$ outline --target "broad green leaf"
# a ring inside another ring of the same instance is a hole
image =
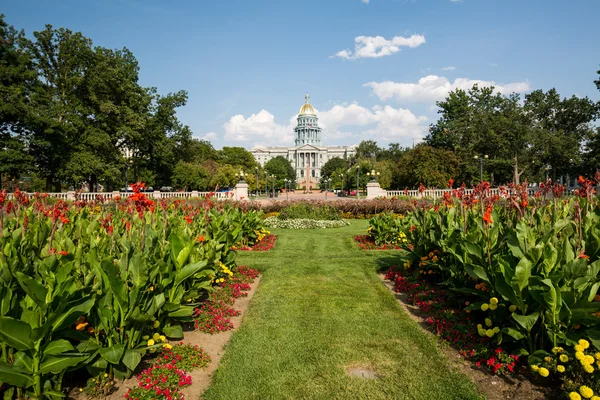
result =
[[[34,344],[31,338],[31,326],[25,322],[9,317],[4,316],[0,318],[0,339],[12,347],[18,350],[29,350],[34,348]]]
[[[15,275],[20,285],[23,289],[41,309],[46,309],[46,303],[47,289],[40,283],[36,280],[20,272],[16,272]]]
[[[82,362],[86,360],[88,357],[87,355],[81,356],[74,356],[62,355],[60,356],[51,356],[41,363],[40,369],[40,373],[43,374],[49,373],[58,374],[64,371],[70,367],[73,367]]]
[[[27,375],[26,371],[7,364],[1,361],[0,362],[0,381],[9,383],[14,386],[18,387],[25,388],[29,387],[33,385],[33,379]]]
[[[113,364],[119,364],[124,352],[124,344],[118,344],[110,347],[107,347],[100,349],[100,355],[110,363]]]
[[[520,292],[528,285],[531,274],[532,265],[530,261],[525,257],[520,260],[515,269],[515,275],[514,273],[512,284],[519,288]]]
[[[513,328],[509,327],[506,327],[502,329],[502,332],[510,336],[517,341],[521,340],[526,337],[525,336],[524,334]]]
[[[534,312],[534,313],[527,315],[521,315],[514,313],[512,313],[512,318],[522,327],[528,332],[531,331],[531,330],[539,318],[540,313],[538,312]]]
[[[64,339],[58,339],[60,340],[55,340],[49,343],[43,350],[44,356],[55,355],[63,353],[69,351],[73,351],[74,349],[71,343]]]
[[[16,367],[26,370],[31,373],[33,370],[33,366],[32,359],[26,352],[22,351],[17,351],[13,356],[14,360],[13,365]]]
[[[472,264],[469,263],[464,266],[466,272],[470,275],[475,278],[478,278],[485,281],[489,283],[489,279],[483,267],[482,267],[478,265]]]
[[[183,338],[183,330],[181,326],[177,325],[175,326],[165,326],[163,329],[164,334],[168,337],[172,339],[179,339]]]
[[[182,268],[177,274],[175,278],[174,286],[178,286],[181,282],[193,275],[199,271],[207,265],[207,261],[203,260],[193,264],[189,264]]]
[[[128,349],[125,353],[123,357],[123,364],[128,368],[133,371],[134,371],[140,362],[142,357],[140,353],[140,352],[137,351],[132,349]]]

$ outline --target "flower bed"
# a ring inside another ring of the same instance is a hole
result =
[[[252,246],[233,246],[231,250],[244,251],[268,251],[272,250],[275,245],[277,237],[273,234],[269,234],[263,238],[258,242]]]
[[[402,247],[394,244],[387,244],[385,243],[381,245],[377,245],[372,237],[368,235],[356,235],[354,238],[355,242],[357,242],[360,248],[364,250],[397,250],[402,249]]]
[[[282,220],[277,217],[269,217],[264,219],[265,226],[272,228],[299,229],[318,229],[333,228],[344,227],[348,225],[348,223],[342,220],[323,220],[301,219],[290,219]]]

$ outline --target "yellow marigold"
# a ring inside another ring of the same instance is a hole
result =
[[[575,358],[580,361],[584,359],[585,357],[584,353],[580,351],[577,351],[575,354]]]
[[[595,370],[593,366],[589,364],[586,364],[582,366],[585,371],[586,372],[590,374],[594,372],[594,370]]]
[[[172,347],[172,345],[167,343],[168,344],[165,344],[164,343],[163,348],[167,349],[171,349]]]
[[[569,399],[572,400],[581,400],[581,396],[576,392],[571,392],[569,395]]]
[[[489,305],[486,303],[485,303],[481,305],[481,310],[483,311],[487,311],[489,309]]]
[[[557,371],[561,373],[564,373],[565,371],[565,367],[562,365],[558,365],[557,367]]]
[[[600,397],[598,396],[592,396],[591,400],[600,400]]]
[[[552,350],[552,352],[556,354],[562,352],[564,349],[561,347],[554,347]]]
[[[492,329],[488,329],[487,331],[486,329],[486,336],[490,338],[494,336],[494,331]]]
[[[561,354],[559,358],[561,362],[565,363],[569,361],[569,357],[565,354]]]
[[[582,346],[585,349],[589,348],[590,345],[588,341],[584,339],[580,339],[578,342],[578,344]]]
[[[551,363],[552,358],[549,356],[548,356],[544,358],[545,361],[549,363],[550,361]]]
[[[596,352],[594,355],[595,359],[600,361],[600,352]]]
[[[549,370],[543,367],[541,368],[539,368],[538,373],[543,377],[548,377],[549,375]]]
[[[585,350],[583,346],[579,344],[574,346],[574,350],[577,352],[583,352]]]
[[[582,359],[582,363],[584,361],[588,364],[592,365],[595,361],[594,357],[589,355],[586,355],[584,359],[583,361]]]
[[[494,327],[493,330],[495,334],[499,333],[500,332],[500,328],[498,327]]]
[[[492,310],[496,310],[498,306],[497,304],[490,304],[489,309]]]
[[[164,335],[160,335],[160,337],[159,337],[161,341],[161,342],[165,342],[167,341],[165,336]]]
[[[579,391],[581,395],[585,398],[591,398],[594,394],[593,390],[589,387],[584,385],[580,387]]]
[[[490,304],[492,305],[496,304],[497,306],[498,302],[498,299],[496,297],[492,297],[490,300]]]
[[[485,323],[487,327],[491,327],[492,326],[492,322],[491,319],[487,318],[485,319]]]
[[[158,333],[154,333],[152,337],[152,339],[156,342],[160,340],[160,334]]]
[[[539,369],[540,368],[536,365],[531,365],[531,367],[532,371],[537,372]]]
[[[484,335],[485,337],[486,331],[484,329],[478,329],[478,334],[483,337]]]
[[[509,308],[509,310],[511,313],[516,311],[517,310],[517,306],[515,305],[511,305]]]
[[[147,346],[153,346],[155,343],[156,342],[152,339],[149,339],[147,343]]]

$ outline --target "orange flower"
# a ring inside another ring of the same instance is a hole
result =
[[[62,256],[67,256],[69,253],[66,251],[59,251],[58,254]]]
[[[452,188],[455,181],[452,179],[451,178],[448,182],[448,187],[451,188]]]
[[[492,207],[490,206],[488,206],[486,210],[486,212],[483,218],[484,223],[491,224],[493,223],[492,216],[491,218]]]
[[[86,322],[82,323],[80,323],[76,326],[76,330],[81,331],[83,331],[86,327],[89,324]]]
[[[200,235],[197,240],[197,241],[201,243],[205,241],[205,239],[204,235]]]

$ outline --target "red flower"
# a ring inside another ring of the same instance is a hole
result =
[[[582,176],[579,176],[578,181],[579,184],[581,184],[585,183],[586,179]]]
[[[69,253],[66,251],[59,251],[58,254],[62,256],[67,256]]]
[[[584,253],[584,250],[581,250],[579,256],[578,254],[578,258],[583,259],[589,259],[590,257]]]
[[[448,187],[451,188],[452,188],[455,181],[452,179],[451,178],[448,182]]]
[[[493,222],[491,215],[492,209],[491,205],[490,207],[489,205],[486,210],[486,212],[483,218],[484,223],[488,224],[492,224]]]
[[[197,241],[201,243],[205,241],[205,239],[204,235],[200,235],[197,240]]]

